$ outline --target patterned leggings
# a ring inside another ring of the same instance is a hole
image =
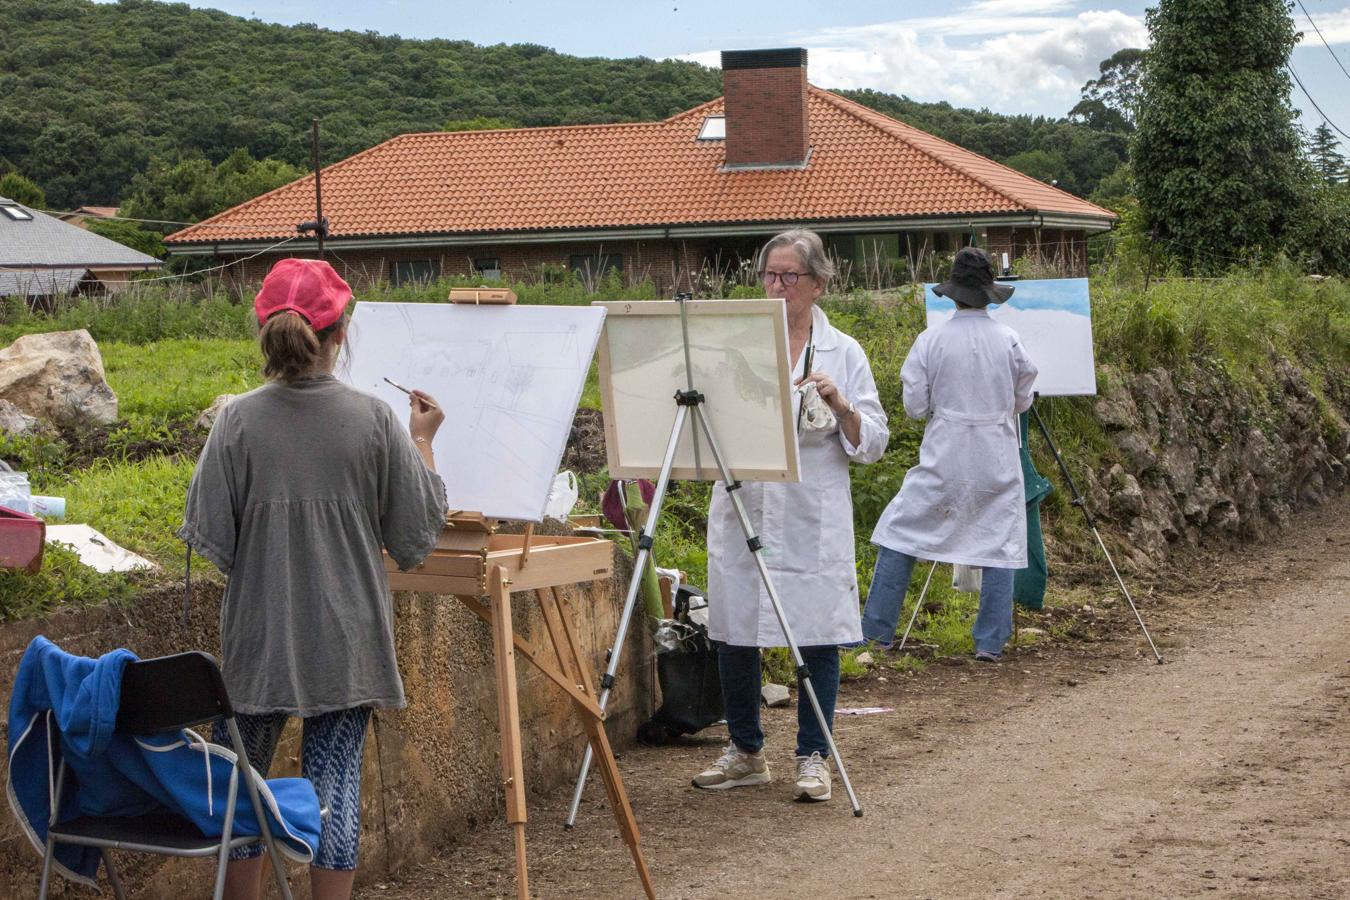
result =
[[[356,868],[360,831],[360,781],[365,737],[371,714],[370,707],[357,707],[304,718],[301,757],[301,775],[314,784],[320,804],[328,809],[313,867],[327,870],[350,871]],[[279,737],[289,717],[285,712],[259,715],[237,714],[236,720],[251,766],[265,777],[270,767]],[[231,860],[258,857],[263,851],[262,843],[254,843],[230,852]],[[231,744],[223,723],[216,723],[213,741],[226,746]]]

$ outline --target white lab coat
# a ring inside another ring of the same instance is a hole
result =
[[[886,508],[872,535],[873,543],[923,559],[994,568],[1024,568],[1027,563],[1027,529],[1017,414],[1030,408],[1037,370],[1014,331],[992,319],[984,309],[958,309],[952,318],[919,334],[901,369],[904,408],[910,417],[929,420],[920,448],[919,464],[908,471],[898,494]]]
[[[814,308],[812,371],[828,373],[845,398],[853,402],[861,414],[860,442],[854,447],[838,429],[799,436],[800,483],[748,482],[738,491],[754,530],[763,543],[762,555],[798,647],[861,640],[849,471],[849,462],[870,463],[882,457],[890,436],[868,361],[857,341],[830,326],[824,311]],[[713,639],[739,646],[786,647],[786,641],[736,515],[735,509],[721,482],[715,484],[707,531],[708,562],[709,634]],[[796,364],[792,380],[802,377],[805,352]]]

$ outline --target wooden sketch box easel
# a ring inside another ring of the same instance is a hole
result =
[[[514,831],[518,897],[529,898],[525,837],[526,809],[514,651],[518,651],[569,696],[599,764],[604,787],[622,839],[628,846],[647,897],[656,897],[641,848],[639,832],[603,724],[605,715],[598,705],[587,662],[578,640],[574,612],[557,587],[611,577],[613,566],[613,543],[594,537],[536,536],[530,524],[523,535],[496,534],[496,523],[476,513],[452,513],[433,553],[420,566],[402,573],[386,554],[385,566],[392,589],[454,595],[489,626],[493,636],[501,743],[501,767],[507,819]],[[510,593],[534,590],[551,651],[542,640],[528,641],[513,632]]]

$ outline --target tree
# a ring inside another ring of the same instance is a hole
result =
[[[1140,204],[1150,229],[1187,271],[1214,271],[1248,251],[1273,252],[1283,246],[1292,218],[1296,217],[1307,177],[1289,101],[1290,84],[1285,67],[1297,37],[1284,0],[1162,0],[1146,16],[1152,42],[1143,76],[1132,162]]]
[[[0,197],[5,197],[27,207],[42,209],[46,208],[46,200],[44,192],[37,184],[16,172],[10,172],[0,177]]]
[[[1140,80],[1147,52],[1138,48],[1123,48],[1099,64],[1100,77],[1085,83],[1081,91],[1081,99],[1069,113],[1069,119],[1098,130],[1127,132],[1134,130],[1139,102]]]
[[[109,239],[143,253],[160,258],[165,256],[165,249],[159,235],[143,229],[131,222],[109,219],[87,218],[84,223],[85,228],[90,232]]]
[[[1135,202],[1134,193],[1133,173],[1128,163],[1123,163],[1109,175],[1102,179],[1089,199],[1095,204],[1118,212]]]
[[[1067,168],[1064,159],[1057,154],[1039,149],[1018,153],[1005,160],[1004,164],[1038,180],[1058,186],[1061,179],[1065,177]]]
[[[216,167],[201,155],[192,155],[174,160],[154,159],[147,172],[134,178],[130,194],[123,206],[124,213],[131,218],[161,220],[167,222],[196,222],[301,177],[302,171],[286,163],[271,159],[255,160],[244,150],[238,149]]]
[[[1325,120],[1321,125],[1315,128],[1308,142],[1308,156],[1314,168],[1328,184],[1341,182],[1346,176],[1346,160],[1338,151],[1339,142]]]
[[[442,125],[441,131],[452,132],[490,130],[511,129],[517,127],[514,123],[504,119],[488,116],[478,116],[470,119],[454,120],[448,121]]]

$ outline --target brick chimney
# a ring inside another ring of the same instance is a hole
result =
[[[809,147],[806,68],[808,52],[803,48],[723,51],[721,56],[724,81],[726,165],[730,167],[801,166],[806,163]]]

